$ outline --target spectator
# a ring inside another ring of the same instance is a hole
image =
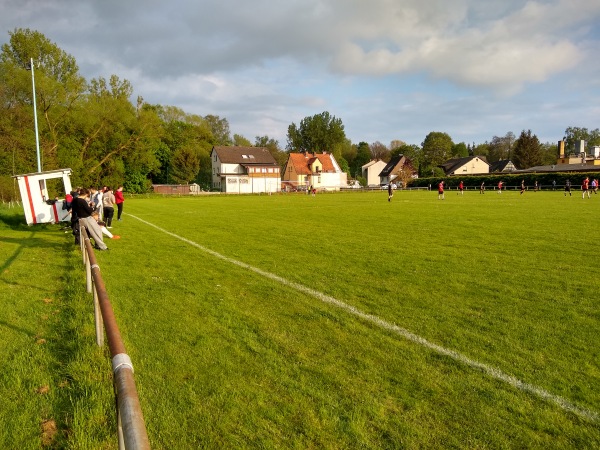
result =
[[[114,211],[115,197],[111,188],[106,186],[105,192],[103,196],[103,205],[104,219],[106,223],[106,228],[112,228],[112,222],[114,215]]]
[[[117,216],[117,220],[120,221],[122,220],[121,217],[123,209],[123,204],[125,200],[123,194],[123,186],[119,186],[117,190],[117,191],[114,192],[115,202],[117,206],[118,213]]]
[[[83,223],[87,230],[90,237],[94,240],[96,249],[103,251],[108,250],[108,247],[103,243],[102,232],[96,220],[92,217],[93,209],[90,204],[89,191],[86,189],[82,189],[77,198],[73,200],[73,208],[78,218],[80,223]]]

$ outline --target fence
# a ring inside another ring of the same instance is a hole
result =
[[[80,222],[80,242],[83,260],[86,270],[86,280],[87,292],[93,294],[96,335],[96,341],[99,346],[104,346],[104,329],[106,332],[106,336],[112,360],[113,378],[116,397],[119,449],[134,450],[143,450],[150,449],[150,446],[141,409],[133,375],[133,367],[130,359],[125,350],[112,308],[88,234],[82,222]]]

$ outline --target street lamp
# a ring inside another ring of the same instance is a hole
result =
[[[34,109],[34,121],[35,125],[36,145],[37,162],[38,172],[41,172],[41,166],[40,153],[39,142],[38,123],[37,118],[36,95],[35,88],[34,67],[33,58],[30,58],[30,63],[27,67],[27,70],[31,70],[32,76],[33,103]]]

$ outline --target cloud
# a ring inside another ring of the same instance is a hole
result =
[[[503,93],[517,93],[526,83],[543,81],[556,74],[569,69],[591,56],[584,45],[574,41],[578,34],[570,28],[600,14],[600,7],[584,1],[554,2],[514,2],[517,9],[505,11],[500,17],[488,17],[481,8],[468,8],[465,2],[451,2],[444,2],[446,8],[434,9],[421,7],[416,4],[410,9],[401,13],[393,10],[387,11],[390,16],[404,17],[405,21],[397,24],[403,31],[397,32],[386,29],[384,20],[378,34],[361,32],[346,39],[333,59],[331,67],[343,73],[359,73],[367,75],[381,75],[415,73],[424,73],[439,79],[448,79],[460,85],[491,88]],[[449,8],[453,14],[445,14]]]
[[[178,106],[191,114],[216,114],[229,120],[232,131],[250,137],[267,134],[283,141],[289,124],[326,110],[343,119],[350,139],[383,142],[397,138],[419,144],[430,130],[446,131],[458,139],[475,140],[525,128],[544,127],[544,137],[554,138],[555,129],[574,124],[594,128],[591,105],[599,103],[600,60],[596,57],[600,39],[600,2],[587,0],[370,0],[288,0],[284,2],[227,0],[215,1],[177,0],[167,3],[157,0],[100,1],[84,0],[3,0],[0,28],[9,31],[19,26],[37,30],[75,57],[86,79],[115,74],[132,82],[136,95],[142,95],[148,102]],[[550,98],[557,106],[543,117],[535,111]]]

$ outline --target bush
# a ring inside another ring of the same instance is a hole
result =
[[[11,201],[20,200],[20,194],[18,186],[17,180],[9,176],[0,176],[0,201],[5,202]]]

